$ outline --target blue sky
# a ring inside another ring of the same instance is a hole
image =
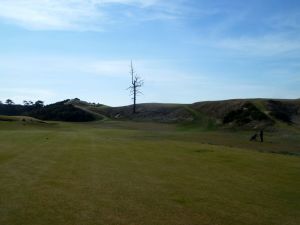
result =
[[[84,100],[102,103],[113,106],[130,104],[131,100],[127,88],[130,84],[129,66],[132,59],[136,70],[145,82],[143,90],[144,95],[139,97],[138,102],[157,102],[190,103],[198,101],[237,98],[300,98],[300,0],[253,0],[249,1],[231,0],[67,0],[0,0],[0,84],[0,101],[9,98],[20,104],[23,100],[44,100],[47,104],[63,99],[79,97]]]

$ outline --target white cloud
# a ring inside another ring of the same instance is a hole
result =
[[[269,35],[265,36],[259,37],[254,37],[228,38],[220,39],[213,44],[217,47],[225,49],[242,53],[243,55],[254,56],[271,56],[282,55],[286,53],[296,52],[300,50],[300,41],[289,37],[285,37],[281,35]]]
[[[150,18],[158,19],[167,18],[167,14],[171,14],[160,7],[162,0],[1,0],[0,7],[0,20],[3,20],[8,23],[13,23],[28,29],[39,30],[102,30],[104,25],[107,24],[118,21],[120,17],[127,18],[130,13],[130,9],[142,10],[145,17],[141,16],[141,13],[137,14],[140,16],[134,18],[137,20],[142,20],[146,18]],[[123,10],[115,16],[111,9],[112,6],[127,6],[127,11]],[[146,14],[147,9],[154,6],[157,6],[157,8]]]
[[[130,59],[124,59],[114,60],[83,57],[61,56],[25,56],[21,55],[3,56],[0,55],[0,72],[9,76],[19,76],[23,74],[28,74],[48,77],[60,75],[62,79],[65,76],[79,77],[90,76],[95,76],[119,79],[130,78],[129,72],[130,70]],[[203,78],[198,75],[188,74],[180,69],[172,68],[172,62],[153,60],[144,60],[141,59],[137,60],[132,60],[137,73],[142,76],[145,81],[155,84],[182,84],[182,82],[190,82],[191,80]]]
[[[232,55],[241,56],[267,57],[291,55],[296,52],[296,56],[300,50],[300,41],[299,37],[300,25],[300,13],[291,11],[287,12],[283,10],[281,13],[274,11],[275,12],[261,14],[253,11],[252,7],[232,8],[216,8],[216,14],[220,13],[209,25],[204,23],[203,27],[198,26],[202,33],[196,35],[191,43],[204,47],[212,48],[212,51],[220,51],[228,53]]]

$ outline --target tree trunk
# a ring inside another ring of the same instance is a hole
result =
[[[133,113],[136,113],[136,87],[135,82],[133,88],[134,86],[134,93],[132,94],[134,94],[133,98],[134,102],[133,109]]]

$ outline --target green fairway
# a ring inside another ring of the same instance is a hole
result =
[[[289,134],[277,132],[266,134],[266,143],[249,143],[250,132],[200,131],[183,129],[170,125],[147,123],[121,122],[65,123],[46,123],[14,121],[1,121],[0,126],[0,225],[145,225],[283,225],[300,225],[300,135],[297,130]]]

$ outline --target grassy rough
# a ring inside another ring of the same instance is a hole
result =
[[[19,122],[0,122],[0,224],[11,225],[74,225],[78,224],[131,225],[218,225],[254,225],[300,225],[300,157],[266,153],[272,151],[297,152],[299,148],[299,132],[278,138],[280,134],[267,134],[267,143],[248,143],[249,133],[207,132],[178,131],[172,126],[147,123],[113,122],[78,124],[67,123],[49,124],[26,124]]]

